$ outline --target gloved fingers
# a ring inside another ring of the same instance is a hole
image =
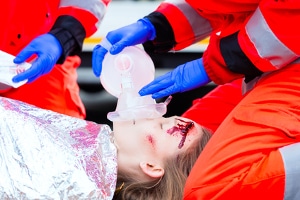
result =
[[[123,40],[125,36],[124,35],[119,33],[119,30],[121,29],[117,29],[117,30],[109,32],[106,37],[106,41],[103,43],[107,43],[106,42],[110,44],[110,48],[109,49],[105,48],[113,55],[120,53],[122,51],[121,47],[117,47],[117,49],[116,50],[116,45],[119,46],[119,43],[125,43],[121,41]]]
[[[174,83],[170,78],[171,73],[169,71],[168,73],[157,78],[153,81],[142,88],[139,92],[140,95],[143,96],[156,93],[169,87],[173,85]]]
[[[44,63],[46,63],[44,58],[39,57],[39,58],[35,60],[32,64],[30,68],[23,72],[13,77],[13,82],[19,82],[28,79],[28,82],[32,82],[33,81],[43,74],[46,73],[45,70],[46,67],[42,67]]]
[[[18,82],[26,80],[31,78],[32,77],[36,76],[38,73],[37,69],[35,68],[37,67],[31,66],[30,68],[23,72],[13,77],[13,82]]]
[[[119,53],[126,47],[128,46],[125,44],[129,42],[126,41],[121,41],[113,45],[112,46],[110,50],[110,53],[113,55],[115,55]]]
[[[41,76],[43,74],[38,74],[38,75],[28,78],[27,84],[28,83],[29,83],[33,82]]]
[[[141,44],[147,40],[142,37],[144,37],[142,33],[137,33],[135,34],[127,35],[127,37],[120,38],[119,40],[115,41],[110,49],[110,53],[113,55],[115,55],[121,52],[125,47],[132,46],[139,44]]]
[[[112,45],[111,42],[108,40],[109,39],[105,37],[101,42],[100,45],[101,46],[107,50],[111,50],[110,49]],[[98,44],[97,46],[99,46]]]
[[[176,90],[176,86],[173,85],[169,87],[161,90],[152,94],[152,98],[155,99],[162,98],[173,94],[179,92]]]
[[[95,76],[99,77],[101,75],[102,67],[102,63],[106,54],[108,51],[100,45],[96,45],[96,46],[93,51],[92,56],[92,64],[93,72],[95,75]]]
[[[17,64],[23,63],[24,62],[34,54],[35,54],[39,53],[33,48],[29,45],[23,49],[14,59],[13,62]]]

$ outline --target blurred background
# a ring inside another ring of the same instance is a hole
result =
[[[107,118],[107,113],[115,110],[117,102],[117,98],[106,92],[102,86],[99,79],[94,76],[91,67],[93,47],[99,43],[105,37],[108,32],[135,22],[156,9],[156,7],[160,4],[161,0],[113,0],[109,6],[106,15],[103,20],[98,31],[92,36],[84,41],[83,51],[81,55],[82,61],[81,65],[78,69],[78,81],[80,88],[80,95],[86,108],[87,116],[87,120],[93,121],[102,124],[112,124]],[[154,54],[150,55],[154,63],[156,70],[156,76],[162,75],[181,64],[201,57],[207,45],[208,40],[204,40],[178,52],[171,52],[163,54]],[[206,86],[192,91],[173,95],[173,99],[168,106],[168,110],[165,116],[180,115],[192,105],[193,99],[200,98],[215,87],[213,83]],[[165,100],[163,99],[157,99],[157,103]]]

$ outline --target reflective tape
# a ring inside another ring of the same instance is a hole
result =
[[[300,62],[300,58],[298,58],[291,63],[293,64],[299,64]]]
[[[190,24],[195,36],[194,42],[197,42],[205,38],[212,32],[212,28],[208,20],[199,15],[196,10],[189,5],[186,1],[180,0],[168,0],[164,2],[166,2],[175,6],[176,7],[183,13],[187,20]]]
[[[106,1],[96,0],[85,1],[81,0],[61,0],[60,3],[60,7],[66,7],[73,6],[81,9],[86,10],[92,13],[98,19],[97,26],[99,26],[102,18],[103,18],[105,13],[106,13]]]
[[[268,25],[262,14],[260,9],[258,7],[250,19],[245,28],[248,36],[251,41],[256,48],[259,55],[262,59],[266,59],[270,61],[270,63],[278,69],[295,60],[298,56],[291,50],[280,41],[272,31]]]
[[[286,178],[285,183],[285,187],[284,200],[299,200],[300,198],[300,186],[299,182],[300,178],[300,143],[297,143],[290,145],[280,148],[279,150],[282,156],[285,170]]]

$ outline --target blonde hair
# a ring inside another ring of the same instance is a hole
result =
[[[156,200],[160,199],[167,200],[181,200],[183,195],[183,191],[184,185],[189,174],[192,168],[198,157],[209,140],[211,136],[211,132],[207,129],[203,128],[203,136],[198,139],[188,150],[174,158],[170,158],[165,161],[165,172],[164,176],[156,180],[148,182],[141,182],[139,181],[129,174],[118,174],[117,188],[114,195],[113,200]]]

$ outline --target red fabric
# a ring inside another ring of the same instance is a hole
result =
[[[266,72],[274,70],[274,67],[270,61],[266,59],[261,59],[261,58],[258,52],[250,38],[249,38],[247,33],[245,29],[243,29],[239,32],[238,37],[238,42],[241,48],[242,50],[243,48],[243,52],[247,52],[247,57],[255,66],[261,70],[261,71]]]
[[[245,26],[253,14],[255,10],[260,9],[265,21],[275,36],[281,42],[294,53],[298,55],[300,54],[298,31],[298,27],[293,23],[300,20],[300,16],[296,14],[300,7],[300,2],[288,1],[258,0],[249,0],[245,1],[235,0],[227,0],[221,1],[209,0],[205,1],[191,0],[182,1],[181,5],[187,3],[201,16],[209,21],[213,29],[210,36],[211,40],[203,56],[205,68],[211,80],[218,84],[223,84],[241,76],[232,73],[227,69],[221,54],[219,46],[220,39],[234,33],[239,32],[238,37],[239,43],[244,53],[252,62],[259,69],[264,72],[269,71],[276,70],[277,66],[270,62],[268,58],[262,58],[259,54],[246,32]],[[193,30],[197,30],[199,24],[194,24],[195,27],[191,27],[194,23],[185,23],[187,13],[178,13],[174,11],[174,6],[164,3],[163,9],[156,10],[166,16],[173,29],[176,40],[175,51],[179,46],[182,48],[190,42],[195,42],[196,40]],[[186,34],[181,34],[183,29]],[[261,37],[263,32],[257,36]]]
[[[298,55],[300,54],[300,48],[298,44],[300,43],[299,33],[299,27],[294,23],[300,21],[300,17],[298,13],[300,6],[300,1],[281,1],[265,0],[261,0],[259,7],[269,27],[279,40],[283,43],[290,49]]]
[[[219,48],[220,37],[217,35],[212,35],[210,38],[210,43],[207,48],[207,49],[203,55],[203,61],[204,67],[207,73],[211,80],[217,84],[222,84],[227,83],[239,78],[243,77],[243,75],[235,73],[232,72],[227,69],[226,65]]]
[[[229,35],[237,31],[244,26],[244,22],[255,10],[259,4],[261,0],[246,0],[248,1],[242,0],[243,1],[237,0],[227,0],[221,1],[209,0],[205,1],[189,0],[185,1],[190,4],[199,14],[210,21],[212,25],[215,32],[219,32],[222,36]]]
[[[181,4],[187,3],[202,17],[209,21],[213,29],[210,36],[211,38],[207,49],[204,53],[203,59],[205,68],[211,80],[218,84],[223,84],[241,77],[241,75],[232,73],[227,69],[219,48],[219,43],[221,38],[227,36],[236,32],[243,28],[247,19],[248,19],[258,6],[260,1],[256,0],[242,1],[236,0],[214,1],[210,0],[206,1],[190,0],[186,0]],[[199,25],[194,22],[186,23],[188,13],[175,14],[174,8],[173,4],[163,3],[163,9],[159,7],[156,11],[161,12],[169,21],[173,29],[176,40],[175,51],[179,46],[182,48],[192,42],[198,41],[193,31],[199,29]],[[182,30],[184,30],[185,34],[182,34]],[[180,10],[185,12],[185,9]],[[190,26],[195,25],[195,28]]]
[[[300,20],[300,16],[298,14],[294,14],[300,9],[300,2],[286,1],[275,1],[265,0],[260,2],[259,8],[263,15],[264,19],[268,25],[272,32],[277,39],[291,51],[298,55],[299,55],[300,51],[299,45],[297,45],[300,41],[297,33],[299,28],[292,23]],[[253,44],[253,41],[247,36],[247,32],[244,28],[240,30],[238,37],[240,45],[243,51],[255,66],[263,72],[275,70],[274,63],[270,63],[268,59],[262,59]]]
[[[47,0],[49,1],[41,0],[30,0],[26,1],[18,0],[11,0],[9,1],[1,1],[0,6],[0,47],[1,50],[9,53],[15,55],[23,48],[34,38],[41,34],[48,32],[52,26],[56,18],[59,4],[60,0]]]
[[[172,27],[173,30],[176,30],[175,37],[175,39],[177,43],[173,48],[173,50],[180,50],[184,48],[193,44],[195,35],[194,36],[193,30],[188,19],[185,17],[185,13],[184,13],[176,7],[171,4],[167,2],[162,2],[156,11],[163,13],[165,17],[166,17]]]
[[[300,142],[300,132],[299,128],[300,116],[300,65],[291,65],[283,70],[279,70],[261,78],[253,90],[248,93],[226,118],[216,131],[199,157],[190,174],[187,180],[184,192],[184,199],[208,199],[212,200],[217,199],[250,199],[266,200],[265,199],[279,200],[283,199],[285,185],[285,175],[283,162],[279,152],[278,148],[298,142]]]
[[[91,13],[81,9],[72,7],[62,7],[64,8],[60,8],[59,11],[58,15],[71,15],[77,19],[84,27],[86,31],[86,37],[89,37],[97,31],[96,22],[97,24],[98,19]]]
[[[185,112],[184,112],[182,116],[191,119],[214,132],[215,132],[218,127],[235,106],[240,102],[243,97],[241,89],[242,79],[238,79],[230,83],[218,86],[202,98],[197,99],[193,101],[193,105]]]

